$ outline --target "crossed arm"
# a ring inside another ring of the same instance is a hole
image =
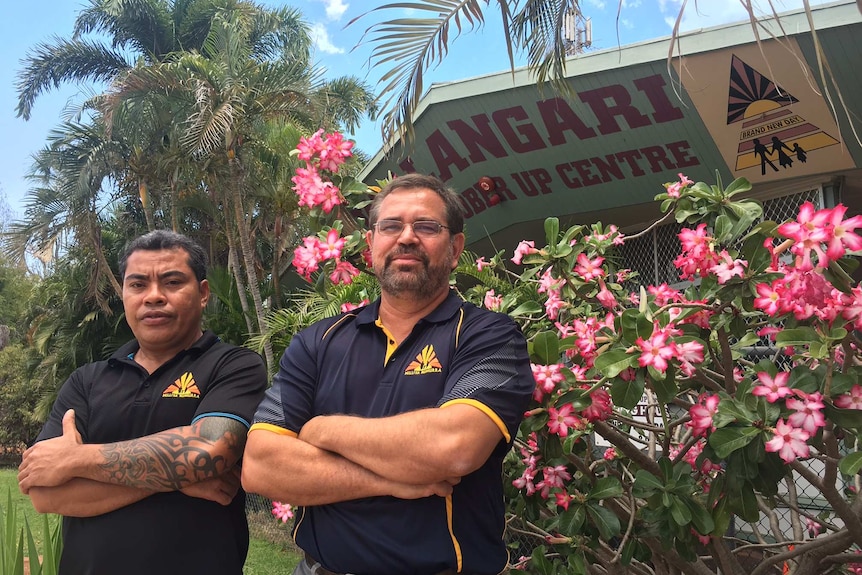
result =
[[[307,422],[297,437],[258,430],[250,432],[242,473],[243,486],[248,491],[297,505],[317,505],[380,495],[411,499],[434,495],[447,496],[463,476],[479,468],[487,459],[502,437],[501,431],[490,417],[472,405],[458,404],[445,407],[425,409],[384,418],[367,418],[340,415],[318,416]]]
[[[146,498],[154,493],[179,490],[191,496],[212,500],[225,505],[231,501],[239,486],[238,472],[235,467],[245,445],[246,429],[240,422],[224,417],[205,417],[191,425],[174,428],[133,440],[106,444],[84,444],[76,428],[73,410],[68,410],[63,417],[63,435],[39,442],[25,451],[18,476],[20,490],[31,497],[34,507],[41,512],[49,512],[72,516],[90,516],[102,514]]]

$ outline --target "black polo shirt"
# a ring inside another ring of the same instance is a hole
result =
[[[295,336],[282,358],[279,371],[256,414],[252,429],[297,435],[305,422],[317,415],[340,414],[382,417],[419,409],[467,402],[485,412],[499,427],[503,438],[487,462],[455,486],[452,496],[405,500],[389,497],[374,497],[303,508],[296,518],[295,542],[331,571],[361,575],[430,575],[448,568],[467,573],[496,574],[506,566],[508,555],[503,541],[504,513],[501,471],[503,457],[509,449],[535,386],[525,342],[517,325],[507,316],[480,309],[450,293],[445,301],[416,325],[412,333],[397,348],[377,322],[380,300],[365,308],[319,322]]]
[[[131,359],[138,348],[136,340],[124,345],[107,360],[88,364],[76,370],[64,384],[37,441],[62,435],[62,416],[70,407],[75,409],[77,427],[85,443],[108,443],[137,438],[191,423],[205,416],[229,417],[248,425],[267,385],[266,369],[259,355],[250,350],[223,343],[208,330],[192,347],[183,351],[151,374]],[[85,518],[63,517],[64,544],[59,573],[66,575],[117,575],[190,574],[241,575],[248,548],[248,529],[245,513],[245,495],[241,490],[228,506],[174,492],[158,493],[123,508],[95,517]]]

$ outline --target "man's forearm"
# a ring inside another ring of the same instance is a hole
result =
[[[449,407],[419,410],[390,417],[373,419],[338,415],[316,417],[309,421],[300,432],[299,438],[325,450],[334,452],[381,476],[400,482],[425,483],[448,480],[466,475],[481,466],[501,438],[501,433],[495,423],[477,408],[469,405],[454,405]]]
[[[32,504],[39,513],[52,513],[74,517],[89,517],[101,515],[122,508],[152,495],[153,491],[102,483],[87,479],[75,478],[62,485],[54,487],[33,487],[29,492]]]
[[[238,422],[225,418],[205,418],[193,425],[171,429],[150,436],[128,441],[101,445],[99,451],[101,461],[94,466],[88,466],[89,478],[102,482],[160,491],[170,491],[179,490],[188,485],[215,477],[232,468],[241,455],[245,440],[245,427]]]
[[[178,427],[144,437],[121,442],[104,444],[83,444],[72,432],[74,422],[69,415],[64,435],[36,443],[24,453],[18,476],[20,489],[25,494],[34,487],[53,487],[62,485],[74,478],[90,479],[99,482],[161,492],[179,490],[192,484],[219,476],[231,469],[241,456],[246,437],[246,428],[242,423],[226,417],[207,417],[189,426]]]
[[[387,495],[407,499],[411,499],[435,495],[444,496],[451,493],[451,486],[442,482],[419,485],[399,483],[382,477],[336,454],[325,451],[293,437],[261,430],[250,433],[242,468],[242,485],[246,491],[259,494],[274,500],[301,506],[320,505],[368,497]]]

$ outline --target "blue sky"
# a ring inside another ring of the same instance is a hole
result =
[[[31,119],[26,122],[15,115],[17,96],[15,85],[21,62],[31,48],[56,36],[70,38],[76,15],[84,4],[84,0],[10,0],[0,21],[0,34],[6,47],[0,54],[0,159],[0,187],[14,215],[23,216],[23,202],[30,185],[25,176],[31,166],[31,156],[45,144],[48,133],[59,122],[68,103],[79,102],[90,94],[91,87],[68,85],[41,95],[33,107]],[[288,2],[273,0],[257,0],[268,6],[292,5],[298,6],[313,29],[316,40],[316,58],[328,71],[328,77],[357,75],[374,87],[379,72],[367,68],[368,46],[356,46],[364,30],[376,21],[397,16],[391,11],[368,15],[345,30],[346,23],[381,2],[333,0],[292,0]],[[669,35],[680,9],[681,0],[581,0],[583,14],[592,20],[593,49],[613,48],[617,45],[617,13],[619,9],[619,41],[622,45]],[[449,55],[439,66],[426,75],[426,87],[433,82],[451,81],[506,70],[508,62],[495,0],[486,9],[486,24],[481,30],[463,35],[452,43]],[[747,19],[747,15],[738,0],[701,0],[687,4],[681,29],[689,30]],[[367,121],[354,136],[359,147],[372,156],[382,144],[377,125]],[[801,8],[802,0],[771,0],[779,11]],[[753,0],[762,11],[769,7],[765,0]]]

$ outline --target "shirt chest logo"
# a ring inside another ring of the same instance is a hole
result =
[[[424,347],[421,352],[417,355],[415,360],[410,363],[405,370],[404,375],[419,375],[431,373],[438,373],[442,371],[442,366],[436,355],[432,343]]]
[[[191,372],[186,372],[165,389],[162,395],[163,398],[200,398],[200,391]]]

